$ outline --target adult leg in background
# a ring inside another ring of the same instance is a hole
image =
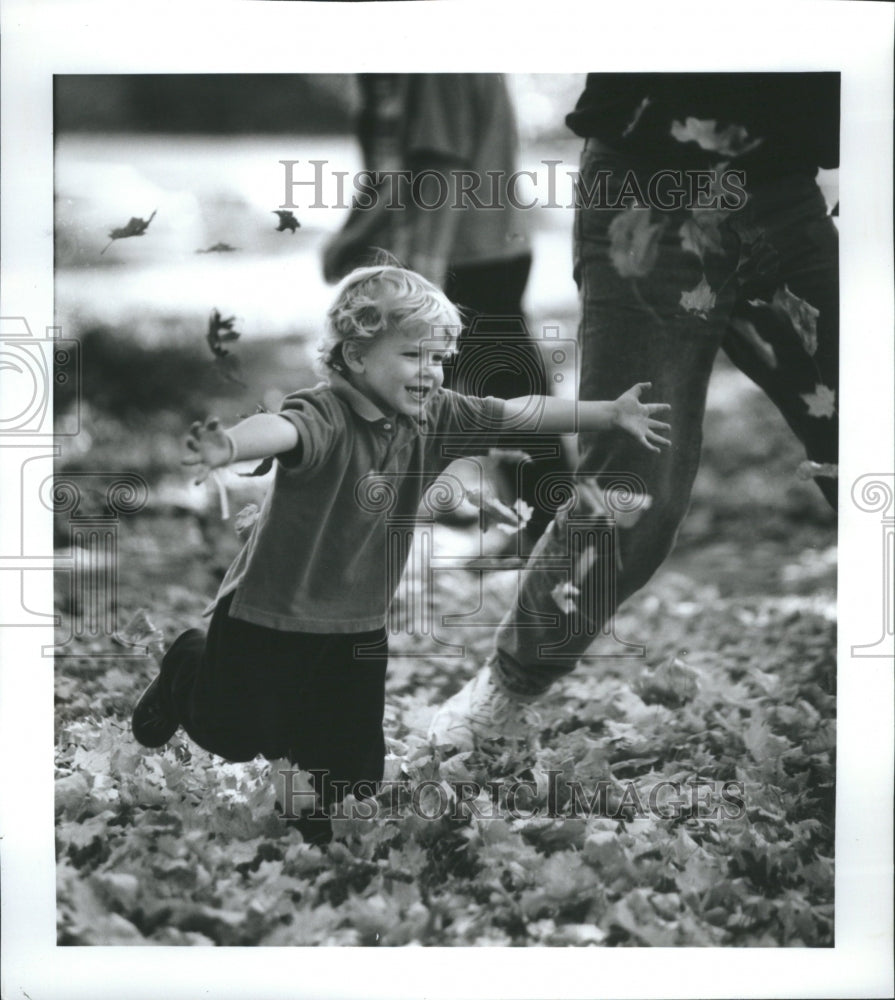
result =
[[[659,453],[649,452],[631,438],[613,432],[581,435],[578,476],[595,477],[596,486],[608,486],[614,481],[650,496],[650,505],[630,527],[617,526],[612,551],[585,550],[588,565],[581,565],[570,533],[577,521],[585,528],[589,512],[585,490],[578,486],[578,504],[569,518],[558,518],[539,542],[522,577],[519,599],[498,628],[492,670],[506,690],[531,697],[544,691],[557,678],[571,671],[596,637],[605,631],[618,604],[644,585],[668,555],[687,507],[699,463],[706,393],[714,359],[723,336],[726,313],[733,304],[733,287],[722,291],[711,314],[699,314],[682,309],[681,292],[697,287],[704,272],[700,258],[682,249],[678,218],[644,208],[610,209],[578,204],[575,227],[575,275],[580,295],[581,399],[614,399],[637,382],[653,383],[644,400],[671,404],[672,446]],[[609,199],[630,170],[646,182],[655,166],[623,157],[588,142],[581,163],[582,189],[591,189],[598,170],[610,171]],[[731,254],[722,254],[710,267],[709,279],[720,285]],[[579,582],[572,607],[553,596],[571,581]],[[629,637],[643,643],[647,637]]]
[[[735,316],[722,344],[730,359],[766,392],[805,447],[808,460],[833,465],[838,463],[839,291],[838,270],[838,232],[815,180],[805,174],[757,185],[737,222],[740,230],[755,234],[767,244],[769,264],[765,273],[741,285]],[[821,475],[816,482],[833,509],[837,506],[837,478]]]
[[[612,399],[635,381],[653,381],[650,399],[671,403],[672,449],[660,455],[649,453],[627,440],[582,436],[581,471],[612,479],[607,473],[634,474],[653,501],[634,526],[616,528],[617,573],[607,572],[599,557],[582,574],[590,587],[610,590],[566,613],[552,596],[570,571],[537,566],[568,551],[568,540],[555,523],[536,549],[524,576],[519,599],[499,627],[492,669],[507,691],[534,696],[572,669],[622,601],[642,586],[667,557],[686,509],[699,460],[706,390],[716,349],[721,342],[735,363],[765,390],[804,444],[810,460],[836,463],[837,423],[834,403],[838,380],[838,238],[814,179],[804,176],[766,182],[751,193],[745,210],[722,223],[723,252],[699,256],[683,250],[678,220],[652,216],[650,232],[631,216],[628,260],[624,258],[626,223],[616,214],[579,208],[576,226],[576,273],[582,300],[581,334],[583,358],[581,398]],[[751,242],[763,241],[772,263],[757,281],[768,305],[758,307],[763,335],[751,334],[741,323],[743,307],[757,289],[754,281],[742,279],[738,269]],[[700,312],[687,312],[680,295],[696,288],[703,273],[718,292],[715,302]],[[620,166],[585,153],[581,174],[585,182],[600,165],[620,173]],[[836,502],[836,480],[820,479],[818,484],[833,507]],[[726,324],[735,309],[735,323]]]
[[[529,254],[504,260],[451,266],[445,286],[445,294],[462,309],[464,325],[458,340],[456,358],[445,370],[445,385],[458,391],[482,396],[493,395],[502,398],[550,394],[550,388],[541,351],[527,324],[521,304],[532,262]],[[537,491],[538,482],[545,477],[566,470],[568,465],[560,438],[544,436],[529,437],[514,435],[507,439],[507,449],[531,451],[533,459],[519,465],[518,493],[534,509],[526,533],[531,540],[540,537],[554,515],[555,507],[546,495]]]

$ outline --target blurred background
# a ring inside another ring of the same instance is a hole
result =
[[[145,344],[178,340],[182,332],[159,320],[203,320],[212,305],[241,317],[254,337],[316,330],[332,295],[321,278],[320,250],[325,238],[343,225],[348,208],[296,208],[301,230],[277,233],[274,211],[287,200],[286,170],[279,160],[296,160],[294,179],[311,179],[314,171],[308,160],[324,160],[325,204],[338,204],[334,170],[355,172],[363,166],[353,129],[360,95],[354,75],[137,75],[55,77],[57,320],[69,331],[96,320],[124,325]],[[573,106],[583,82],[581,75],[510,77],[523,144],[520,168],[544,170],[541,159],[562,159],[558,172],[558,200],[570,204],[572,187],[563,170],[576,170],[581,141],[565,129],[562,118]],[[571,212],[555,209],[531,212],[535,229],[535,265],[528,296],[539,312],[573,313],[576,293],[571,278]],[[145,219],[157,212],[144,237],[116,242],[102,255],[109,230],[124,226],[132,216]],[[296,187],[293,196],[299,206],[312,204],[312,189]],[[233,252],[196,253],[222,243],[236,248]],[[114,271],[114,296],[108,293]]]

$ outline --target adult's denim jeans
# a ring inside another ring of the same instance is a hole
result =
[[[509,689],[528,696],[542,692],[557,678],[569,672],[606,627],[619,604],[645,584],[669,554],[688,505],[699,463],[707,388],[717,350],[722,347],[734,363],[767,393],[806,448],[807,458],[819,463],[837,463],[838,431],[838,235],[814,178],[802,175],[746,181],[746,206],[726,212],[599,207],[583,204],[600,171],[609,171],[605,202],[614,200],[627,173],[632,172],[644,192],[656,170],[676,166],[625,157],[589,139],[582,156],[575,234],[574,271],[580,294],[580,399],[614,399],[637,382],[653,382],[644,400],[671,403],[672,446],[656,454],[618,433],[580,434],[579,476],[590,476],[602,490],[621,484],[621,503],[636,507],[641,489],[652,501],[638,516],[621,516],[607,544],[607,530],[586,533],[575,526],[605,525],[614,508],[578,481],[577,502],[550,525],[536,546],[521,581],[519,596],[498,629],[492,667]],[[836,479],[817,479],[830,505],[836,507]]]

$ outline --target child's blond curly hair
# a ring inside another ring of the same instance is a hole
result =
[[[428,326],[434,334],[453,342],[460,331],[461,319],[458,310],[438,287],[419,274],[394,263],[358,268],[347,275],[339,285],[334,303],[328,311],[325,335],[320,345],[320,362],[323,368],[343,372],[345,368],[342,351],[344,343],[352,341],[362,346],[407,324]]]

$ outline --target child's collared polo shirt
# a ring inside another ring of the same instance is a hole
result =
[[[455,457],[485,453],[498,442],[504,400],[464,396],[442,388],[431,397],[421,421],[403,415],[387,416],[346,381],[334,373],[329,383],[287,395],[279,414],[297,428],[300,445],[293,451],[278,456],[274,481],[247,542],[227,572],[214,603],[235,590],[230,616],[279,630],[324,633],[362,632],[382,628],[406,559],[406,543],[397,542],[415,518],[424,491]],[[389,522],[406,527],[389,541]]]

